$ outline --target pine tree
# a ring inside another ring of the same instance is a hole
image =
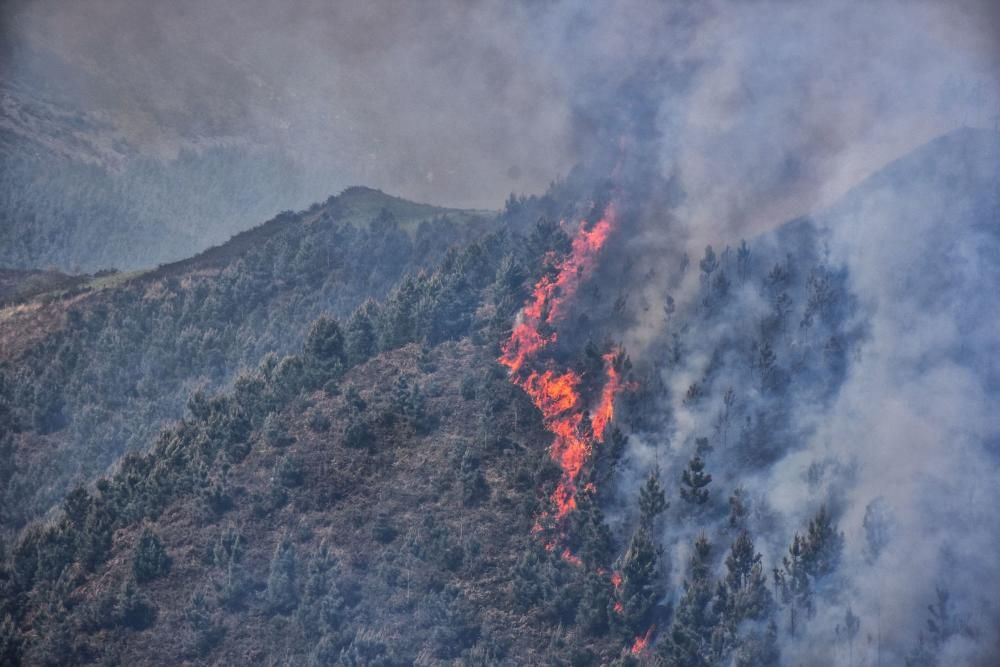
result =
[[[781,664],[777,625],[771,620],[763,633],[751,632],[741,643],[735,654],[735,667],[768,667]]]
[[[417,315],[420,298],[420,292],[416,278],[408,276],[398,285],[385,302],[380,314],[378,344],[379,349],[384,351],[396,349],[416,339]]]
[[[599,575],[596,571],[588,570],[585,577],[580,605],[577,611],[577,623],[588,636],[601,636],[608,631],[608,608],[612,600],[612,590],[606,576]]]
[[[155,621],[156,610],[139,590],[134,579],[129,577],[123,581],[115,603],[115,615],[119,624],[136,630],[141,630],[150,626]]]
[[[683,471],[681,479],[682,483],[680,491],[682,499],[692,505],[703,505],[709,500],[709,491],[707,487],[712,480],[712,476],[704,472],[705,465],[702,459],[696,455],[690,460],[688,468]]]
[[[462,499],[465,506],[474,506],[489,496],[489,487],[480,467],[480,459],[473,449],[467,448],[463,455],[460,466],[460,474],[462,486]]]
[[[733,612],[738,621],[747,620],[761,620],[769,612],[772,602],[771,593],[767,588],[760,554],[755,552],[754,545],[749,533],[744,530],[733,543],[726,561],[727,574],[725,581],[728,590]]]
[[[706,281],[707,282],[711,275],[719,266],[719,261],[711,245],[706,246],[704,257],[699,262],[700,269]]]
[[[729,513],[729,524],[731,528],[737,529],[741,529],[745,528],[747,518],[749,514],[749,509],[745,490],[741,487],[737,487],[729,499],[730,512]]]
[[[277,543],[271,560],[267,585],[267,598],[270,609],[275,612],[284,613],[292,610],[298,604],[298,597],[296,587],[297,568],[294,544],[285,536]]]
[[[599,505],[593,493],[582,491],[577,496],[577,510],[571,514],[572,526],[568,545],[573,553],[579,557],[587,565],[595,568],[604,567],[610,559],[613,547],[613,542],[611,534]]]
[[[285,447],[293,443],[296,439],[288,433],[288,425],[278,412],[270,412],[264,420],[262,430],[265,440],[270,446],[280,448]]]
[[[774,569],[775,588],[781,593],[781,601],[789,608],[789,633],[795,636],[801,624],[800,616],[810,616],[813,611],[812,586],[804,556],[804,540],[796,533],[788,554],[783,559],[783,570]]]
[[[741,283],[745,281],[748,276],[749,272],[751,251],[745,239],[741,239],[740,245],[737,248],[737,270]]]
[[[822,578],[834,572],[839,564],[844,545],[844,534],[837,531],[831,517],[823,505],[815,517],[809,522],[806,536],[803,542],[803,560],[808,574],[815,579]]]
[[[668,509],[669,505],[666,500],[664,491],[659,481],[660,471],[658,465],[648,476],[646,482],[640,491],[639,505],[640,509],[640,524],[650,531],[657,517]]]
[[[345,601],[338,585],[338,567],[329,552],[328,546],[324,543],[310,559],[307,566],[301,602],[296,609],[296,616],[306,635],[312,638],[320,638],[340,630],[344,620]]]
[[[773,387],[775,378],[777,357],[770,343],[766,341],[761,344],[754,343],[756,355],[753,363],[758,373],[761,393],[765,393]]]
[[[720,619],[713,635],[713,650],[718,658],[728,655],[738,647],[758,641],[760,637],[752,633],[741,636],[741,628],[746,621],[760,622],[768,620],[773,610],[773,597],[767,586],[760,555],[756,552],[750,534],[744,530],[733,543],[725,563],[727,572],[725,578],[718,584],[714,609]]]
[[[672,624],[659,646],[658,653],[668,667],[706,667],[711,664],[711,637],[717,621],[712,605],[713,589],[711,578],[711,544],[703,533],[695,542],[689,564],[689,577],[684,583],[684,594],[678,604]]]
[[[849,652],[849,666],[853,667],[853,643],[860,629],[860,620],[853,612],[849,605],[845,613],[843,626],[839,625],[836,628],[836,633],[838,637],[843,637],[848,644]]]
[[[143,583],[154,579],[168,573],[170,566],[170,560],[158,536],[148,527],[148,526],[143,528],[134,552],[132,562],[132,570],[137,582]]]
[[[347,363],[344,335],[337,321],[331,317],[321,316],[310,327],[304,345],[304,362],[307,388],[316,389],[323,387],[340,376]]]
[[[222,639],[225,633],[225,627],[209,607],[208,599],[204,591],[198,590],[192,594],[185,616],[192,636],[191,647],[196,656],[203,656]]]
[[[354,311],[347,323],[345,338],[345,350],[348,366],[355,366],[371,358],[377,350],[377,339],[375,323],[378,319],[378,305],[370,299]]]
[[[617,570],[622,578],[616,592],[616,601],[620,610],[612,615],[626,636],[630,639],[636,635],[647,630],[651,623],[654,609],[659,593],[656,586],[658,577],[657,564],[659,556],[659,550],[654,544],[647,530],[640,528],[633,536]]]

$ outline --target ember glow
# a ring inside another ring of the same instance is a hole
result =
[[[557,370],[552,367],[552,360],[540,361],[538,356],[558,338],[554,327],[565,314],[567,306],[583,283],[589,278],[616,219],[614,207],[609,204],[600,220],[589,227],[581,222],[572,241],[571,252],[555,265],[555,275],[545,275],[538,281],[521,313],[509,340],[504,344],[499,361],[510,370],[511,380],[527,393],[542,414],[545,427],[555,436],[550,450],[552,458],[562,469],[562,477],[552,496],[556,518],[560,520],[576,508],[577,481],[593,450],[594,442],[603,441],[606,428],[613,417],[615,395],[622,387],[620,376],[620,352],[614,351],[604,356],[607,377],[597,405],[589,417],[580,392],[581,377],[573,369]]]
[[[643,636],[636,637],[631,648],[631,655],[640,655],[647,647],[650,641],[653,632],[655,628],[655,626],[649,628]]]
[[[583,565],[582,560],[571,552],[568,548],[564,548],[563,552],[562,552],[560,557],[566,562],[576,567],[582,567]]]

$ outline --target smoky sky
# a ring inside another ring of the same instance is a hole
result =
[[[687,195],[683,213],[695,227],[715,231],[767,227],[825,202],[889,160],[941,132],[963,124],[987,125],[995,108],[996,11],[989,2],[651,2],[425,2],[218,1],[38,0],[10,5],[3,16],[4,74],[109,119],[143,150],[168,157],[179,148],[219,140],[243,141],[291,156],[307,169],[317,198],[358,183],[433,203],[497,208],[509,192],[538,192],[581,160],[589,160],[623,136],[655,156],[664,175],[678,175]]]

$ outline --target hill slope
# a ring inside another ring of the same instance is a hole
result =
[[[645,257],[629,245],[643,208],[607,186],[560,185],[541,200],[513,201],[497,222],[435,259],[338,323],[323,316],[291,345],[279,334],[310,310],[284,304],[306,299],[332,267],[396,266],[422,243],[380,214],[369,230],[341,228],[320,247],[345,251],[336,262],[297,261],[332,206],[278,224],[233,265],[225,250],[106,289],[108,309],[123,307],[88,347],[118,333],[127,341],[171,327],[169,317],[129,330],[148,302],[184,314],[189,292],[237,314],[258,291],[270,294],[230,341],[275,326],[267,344],[290,354],[264,357],[236,378],[192,395],[183,418],[119,462],[107,477],[75,489],[49,517],[17,531],[1,573],[0,652],[29,663],[278,662],[297,664],[771,665],[808,663],[989,664],[995,656],[996,603],[981,591],[996,578],[990,478],[997,466],[992,365],[975,363],[994,348],[995,296],[975,280],[996,273],[997,225],[988,215],[996,162],[989,135],[957,132],[888,167],[825,212],[691,262],[685,257]],[[638,338],[636,327],[646,327],[642,355],[630,357],[614,341]],[[72,356],[64,347],[28,347],[47,362]],[[142,367],[151,351],[139,348],[112,368]],[[643,287],[656,280],[670,298],[653,304]],[[183,322],[219,324],[214,305]],[[270,267],[248,291],[229,291],[263,266]],[[475,224],[428,230],[427,243]],[[539,212],[582,224],[529,223]],[[518,358],[515,339],[545,350]],[[30,437],[45,442],[48,412]],[[972,552],[952,548],[974,530]],[[949,327],[962,322],[976,327],[957,337]],[[594,411],[609,390],[612,412]],[[367,210],[345,195],[342,210]],[[955,486],[973,479],[976,498]],[[664,325],[649,332],[651,308]],[[173,363],[202,351],[191,344]],[[379,248],[386,238],[409,251]],[[955,258],[978,261],[973,272]],[[930,530],[947,537],[929,545]]]
[[[90,481],[128,449],[144,448],[165,421],[180,418],[188,396],[198,385],[211,389],[227,385],[243,367],[255,367],[267,353],[281,354],[297,349],[310,322],[325,311],[344,318],[370,298],[383,298],[402,277],[438,263],[451,243],[483,235],[489,220],[476,213],[415,205],[358,187],[300,214],[285,214],[193,258],[150,271],[76,278],[69,287],[46,291],[0,310],[0,413],[7,414],[15,444],[8,465],[15,471],[6,490],[3,521],[17,523],[45,512],[75,481]]]

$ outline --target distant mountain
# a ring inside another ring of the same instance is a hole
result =
[[[247,227],[250,220],[259,220],[305,202],[307,196],[304,183],[308,180],[289,160],[236,140],[190,141],[179,143],[179,152],[161,155],[147,148],[134,147],[108,119],[74,110],[11,82],[0,82],[0,253],[0,266],[23,269],[57,269],[68,272],[139,268],[186,257]]]

